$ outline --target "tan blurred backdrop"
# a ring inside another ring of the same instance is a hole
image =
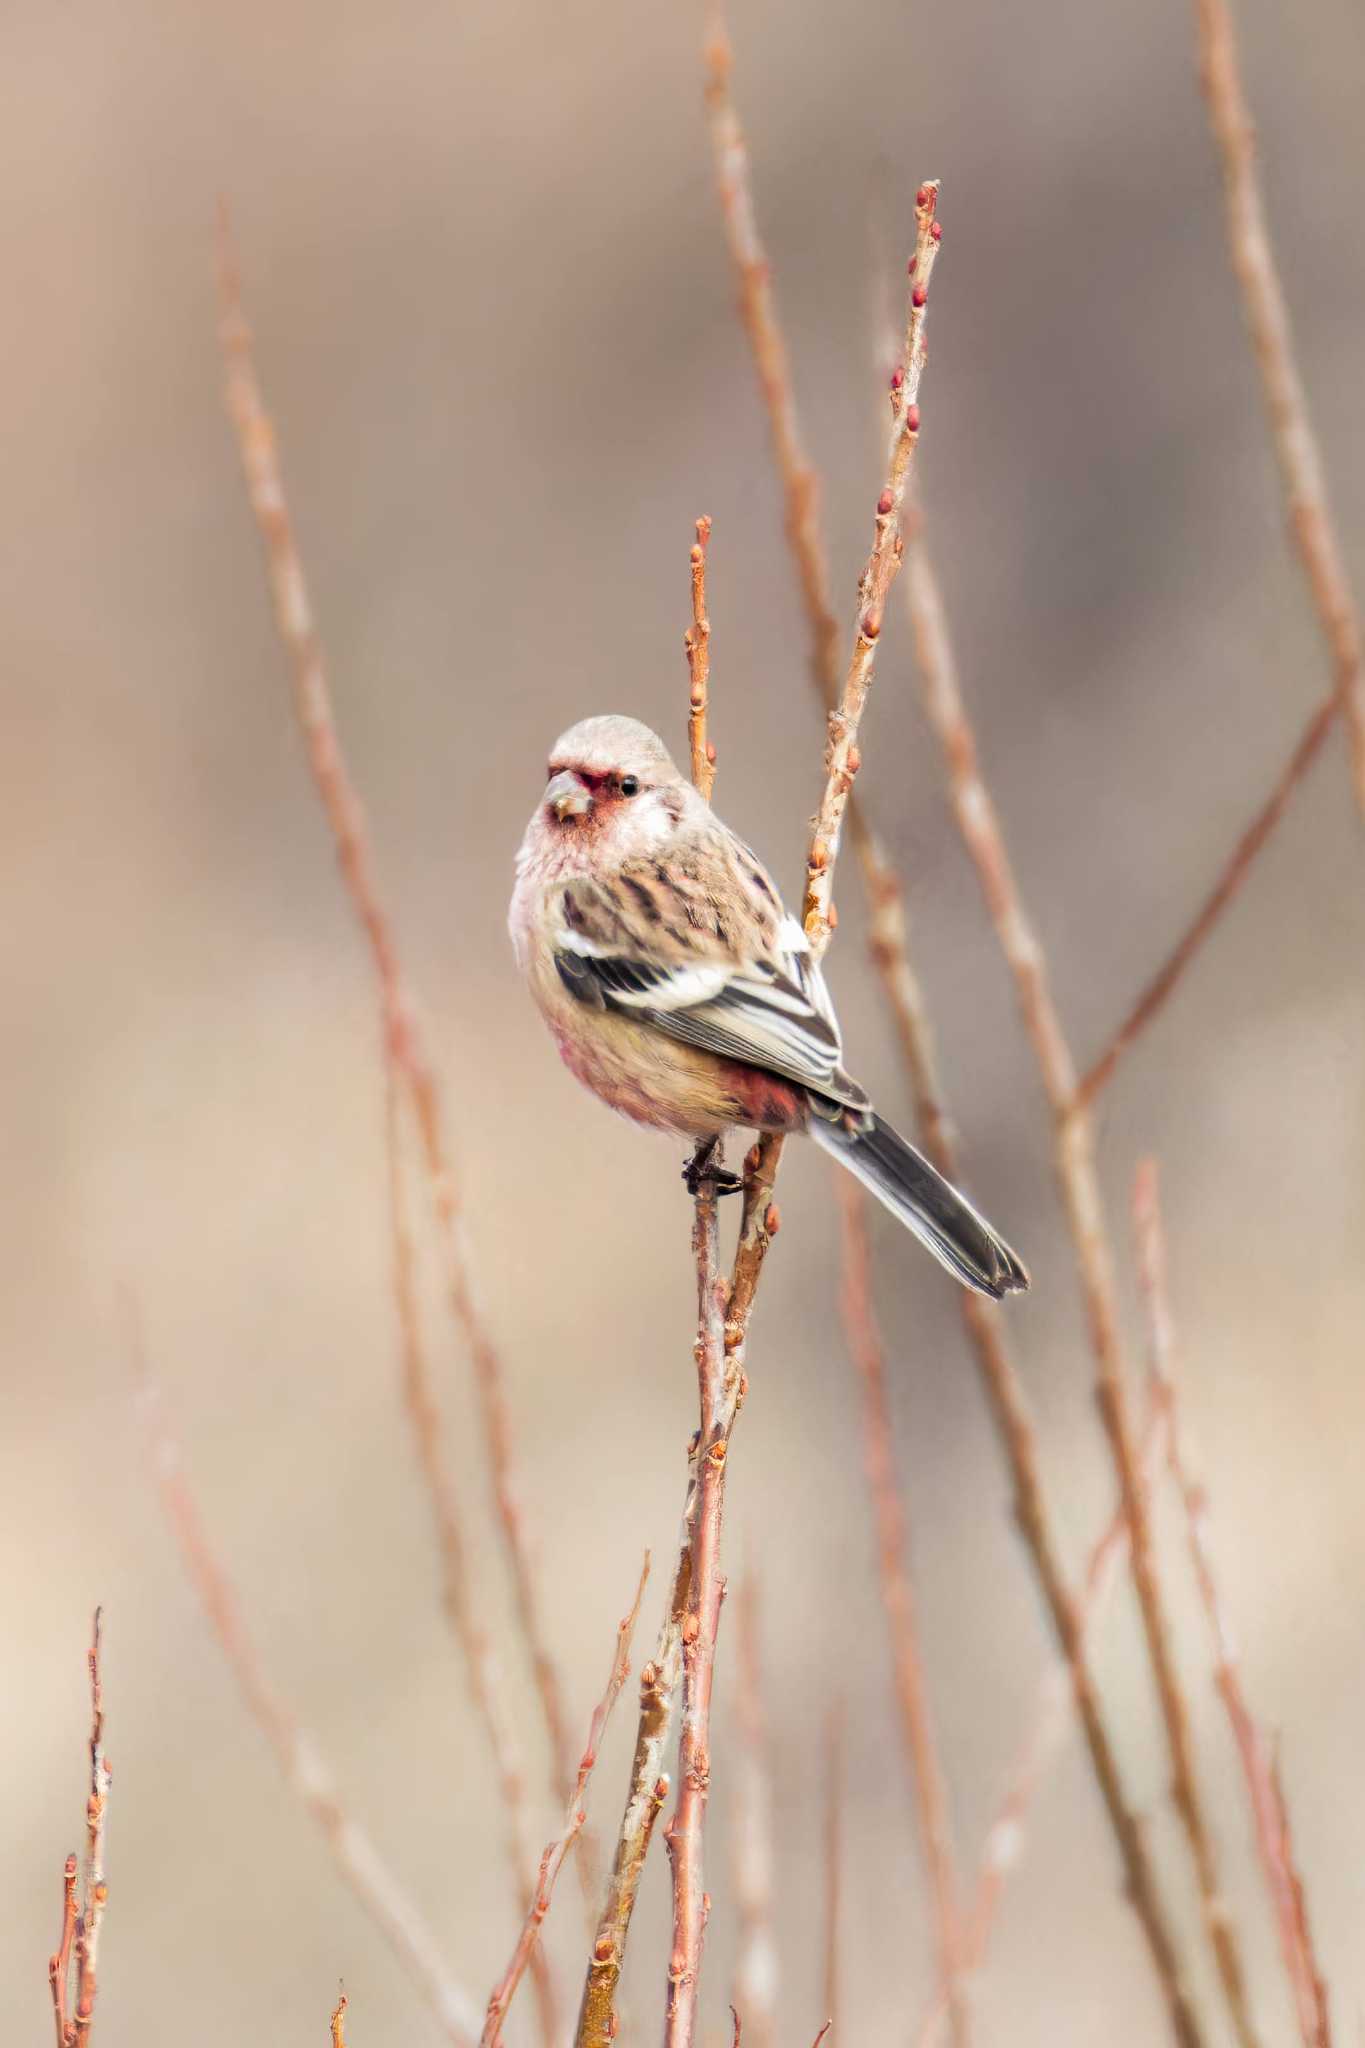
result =
[[[98,2032],[103,2044],[324,2040],[338,1976],[358,2048],[438,2037],[282,1787],[204,1626],[152,1493],[125,1372],[120,1289],[144,1302],[150,1348],[210,1523],[270,1667],[481,1999],[514,1926],[488,1770],[438,1610],[432,1547],[395,1392],[375,998],[309,786],[220,399],[210,280],[215,196],[230,196],[248,299],[354,768],[414,977],[424,990],[472,1195],[472,1240],[501,1337],[557,1642],[583,1726],[644,1544],[666,1558],[692,1412],[687,1212],[675,1150],[608,1119],[562,1073],[517,984],[504,937],[510,858],[537,790],[547,741],[586,712],[621,709],[682,742],[686,551],[695,514],[713,515],[714,719],[722,806],[794,889],[821,741],[750,363],[734,318],[699,98],[699,15],[690,5],[62,7],[5,10],[4,250],[4,1631],[1,1994],[13,2033],[48,2027],[45,1960],[82,1811],[83,1654],[97,1598],[115,1776]],[[843,606],[875,496],[868,219],[875,185],[899,263],[919,177],[942,177],[944,254],[926,391],[925,484],[966,685],[1065,1012],[1083,1056],[1179,926],[1326,681],[1284,538],[1181,5],[748,3],[736,10],[740,92]],[[1162,1158],[1191,1405],[1253,1697],[1282,1754],[1342,2033],[1365,2002],[1365,855],[1335,741],[1195,975],[1126,1067],[1102,1110],[1104,1180],[1121,1226],[1134,1161]],[[930,1984],[931,1942],[888,1690],[824,1166],[793,1157],[753,1348],[728,1547],[761,1576],[777,1772],[784,2039],[809,2041],[819,2018],[818,1735],[840,1694],[850,1725],[847,2042],[901,2041]],[[869,725],[866,780],[908,879],[973,1188],[1020,1245],[1036,1289],[1010,1313],[1074,1557],[1113,1499],[1090,1398],[1083,1318],[1055,1207],[1044,1104],[918,714],[907,633],[888,631]],[[1045,1667],[1048,1643],[950,1289],[880,1218],[873,1227],[918,1577],[955,1820],[970,1863]],[[1352,0],[1241,7],[1271,203],[1357,587],[1364,539],[1362,26]],[[1164,2025],[1091,1780],[1073,1743],[1042,1796],[980,1995],[983,2039],[1020,2044],[1142,2043]],[[1180,1595],[1200,1755],[1271,2041],[1289,2038],[1288,2009],[1195,1612]],[[1207,1984],[1131,1616],[1118,1614],[1103,1656],[1121,1740]],[[904,1087],[863,949],[850,870],[832,970],[856,1064],[894,1114]],[[503,1617],[467,1373],[443,1323],[431,1327],[482,1580]],[[725,1872],[733,1642],[723,1642],[707,2007],[719,2038],[733,1941]],[[659,1869],[629,1981],[647,2040],[663,1993]],[[595,1805],[611,1821],[624,1783],[625,1711]],[[580,1917],[567,1892],[551,1949],[577,1970]],[[536,1725],[515,1645],[507,1661],[535,1759]]]

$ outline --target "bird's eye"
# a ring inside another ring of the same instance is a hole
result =
[[[634,797],[639,791],[640,786],[638,778],[632,775],[621,777],[619,785],[620,793],[623,797]]]

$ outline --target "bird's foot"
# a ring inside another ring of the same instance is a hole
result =
[[[710,1180],[717,1198],[741,1192],[744,1186],[743,1177],[716,1164],[721,1142],[720,1138],[714,1138],[703,1143],[682,1170],[682,1178],[691,1196],[696,1197],[704,1179]]]

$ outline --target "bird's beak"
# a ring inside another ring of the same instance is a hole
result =
[[[545,793],[545,802],[561,823],[568,818],[583,816],[592,808],[592,798],[590,792],[572,771],[561,771],[550,780]]]

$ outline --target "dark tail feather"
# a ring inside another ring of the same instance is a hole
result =
[[[821,1114],[816,1104],[809,1125],[811,1136],[846,1167],[897,1216],[951,1273],[967,1286],[999,1300],[1005,1293],[1029,1287],[1029,1275],[1021,1260],[962,1195],[930,1163],[879,1116],[873,1114],[869,1128],[851,1130]]]

